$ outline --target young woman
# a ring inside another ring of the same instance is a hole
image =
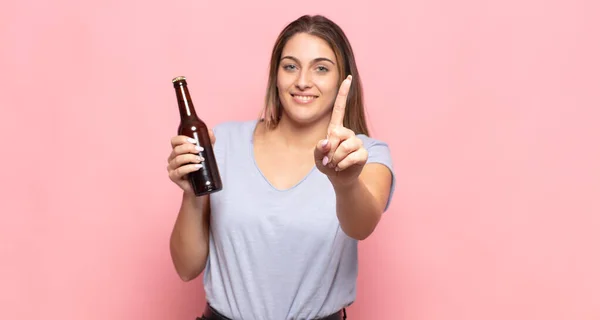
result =
[[[260,119],[242,122],[227,122],[214,127],[211,136],[224,187],[222,191],[203,197],[195,197],[185,176],[203,163],[193,144],[184,135],[172,138],[173,151],[169,157],[168,175],[183,191],[183,200],[170,239],[171,256],[177,272],[185,282],[194,279],[203,271],[207,305],[202,319],[282,320],[287,319],[345,319],[345,308],[354,302],[357,271],[357,243],[373,232],[390,202],[395,183],[390,152],[386,143],[369,137],[364,114],[361,82],[351,47],[342,30],[333,22],[322,16],[303,16],[286,27],[279,36],[272,52],[265,106]]]

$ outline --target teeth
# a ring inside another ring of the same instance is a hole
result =
[[[315,96],[302,96],[296,95],[295,97],[299,100],[304,101],[302,102],[307,102],[315,98],[313,97]]]

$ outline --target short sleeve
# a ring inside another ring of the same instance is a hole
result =
[[[212,128],[213,133],[215,137],[215,145],[224,143],[227,138],[225,134],[226,134],[228,127],[232,125],[231,124],[227,122],[223,122],[225,123],[220,123],[216,125]]]
[[[242,148],[246,148],[247,144],[252,138],[252,133],[255,127],[256,121],[228,121],[217,124],[212,128],[215,139],[215,143],[213,146],[214,153],[218,164],[224,171],[227,164],[226,162],[237,158],[230,155],[234,153],[236,149]]]
[[[215,137],[215,142],[213,146],[213,150],[218,163],[221,164],[224,160],[225,147],[227,144],[228,136],[226,136],[228,123],[220,123],[213,127],[212,130]]]
[[[213,150],[218,164],[220,166],[221,174],[226,173],[223,171],[226,166],[226,159],[228,159],[227,153],[231,151],[231,144],[234,140],[242,125],[242,122],[226,121],[216,125],[212,128],[215,138],[215,142],[213,146]]]
[[[364,135],[357,135],[363,142],[364,148],[368,151],[368,155],[367,164],[372,163],[378,163],[383,165],[387,167],[390,171],[392,178],[390,192],[386,206],[383,212],[387,211],[392,200],[396,185],[396,175],[394,171],[392,158],[390,149],[388,144],[382,141],[368,137]]]

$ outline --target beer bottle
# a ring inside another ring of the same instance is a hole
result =
[[[201,146],[204,150],[199,152],[199,155],[203,157],[202,167],[195,171],[189,173],[187,178],[191,185],[196,196],[200,196],[216,192],[222,190],[222,183],[216,160],[206,124],[197,116],[187,85],[186,78],[182,76],[172,79],[176,94],[180,116],[180,123],[178,129],[178,134],[187,136],[195,139],[196,145]]]

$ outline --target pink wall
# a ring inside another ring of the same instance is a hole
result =
[[[254,117],[260,108],[265,85],[268,56],[275,37],[286,23],[304,13],[325,13],[345,28],[354,46],[366,89],[369,114],[375,137],[390,141],[399,181],[394,203],[375,235],[362,244],[358,302],[350,309],[351,319],[469,320],[524,319],[600,320],[600,128],[599,6],[597,1],[477,1],[326,1],[282,2],[248,1],[235,4],[201,1],[7,1],[0,8],[0,137],[2,144],[0,247],[2,255],[0,278],[0,319],[103,319],[190,319],[201,310],[203,299],[201,280],[183,284],[175,274],[168,253],[168,239],[179,203],[180,192],[168,179],[165,169],[170,137],[175,133],[178,120],[171,77],[188,75],[194,99],[208,123]]]

